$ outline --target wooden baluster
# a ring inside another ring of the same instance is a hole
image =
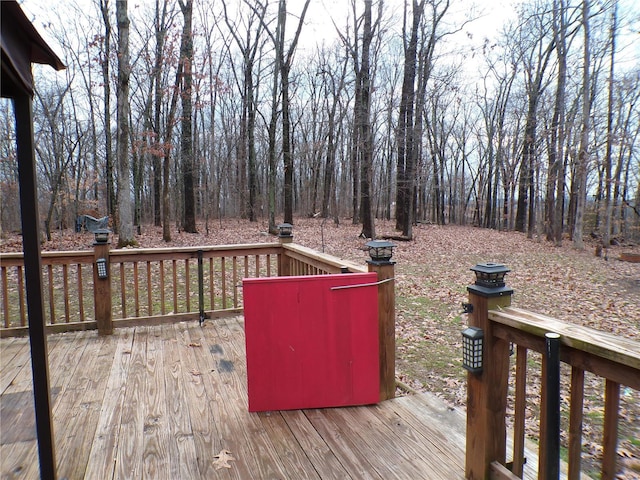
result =
[[[84,303],[84,289],[82,271],[82,264],[77,264],[77,288],[79,311],[79,316],[80,322],[85,322]]]
[[[605,383],[605,406],[603,431],[603,441],[602,480],[612,480],[616,478],[617,440],[618,438],[618,421],[620,398],[620,384],[611,380],[607,379]]]
[[[69,299],[70,295],[69,295],[68,272],[68,267],[67,263],[62,265],[63,275],[63,286],[64,298],[65,318],[65,322],[68,323],[70,322],[70,310]]]
[[[17,267],[18,281],[19,304],[20,322],[20,326],[26,326],[26,316],[25,293],[23,267]]]
[[[582,435],[583,413],[584,389],[584,369],[573,366],[571,376],[570,408],[569,429],[568,468],[568,480],[579,480],[581,475],[581,453]]]
[[[215,310],[215,279],[214,272],[215,274],[214,265],[214,258],[210,256],[209,261],[209,279],[210,301],[210,308],[212,311]]]
[[[47,265],[48,281],[49,283],[48,288],[49,298],[50,320],[50,324],[55,324],[55,309],[54,290],[53,267],[51,264]]]
[[[237,258],[235,255],[233,258],[233,271],[232,275],[233,289],[233,297],[234,301],[233,302],[234,308],[238,308],[238,297],[237,276]]]
[[[4,266],[0,266],[0,277],[2,281],[2,293],[3,305],[4,327],[8,329],[11,325],[10,323],[9,308],[8,291],[7,268]],[[22,292],[22,288],[19,286],[19,292]]]
[[[222,309],[226,309],[227,307],[227,299],[226,278],[227,274],[226,269],[226,257],[222,257],[221,260],[221,268],[222,290]]]
[[[164,261],[160,259],[159,264],[159,273],[160,291],[161,313],[162,315],[166,315],[165,298],[165,281],[164,274],[165,276],[164,265]]]
[[[260,257],[259,255],[255,255],[255,277],[258,278],[259,278],[261,274],[260,269]]]
[[[190,276],[189,259],[185,259],[185,291],[186,307],[186,311],[187,313],[191,312],[190,303],[190,283],[191,279]]]
[[[173,292],[173,313],[176,314],[178,313],[178,297],[177,290],[178,286],[177,279],[177,262],[174,258],[172,261],[172,270]]]
[[[126,285],[126,275],[124,262],[120,262],[120,280],[121,296],[122,314],[122,318],[127,318],[127,299],[126,290],[127,292]]]
[[[272,255],[268,254],[266,256],[266,273],[267,277],[271,277],[271,256]]]
[[[527,355],[528,351],[525,347],[518,345],[516,355],[515,400],[515,404],[513,462],[512,473],[522,478],[523,474],[524,460],[525,436],[526,390],[527,366]]]
[[[138,263],[136,260],[133,264],[134,287],[135,309],[135,317],[140,317],[140,311],[139,292],[140,288],[139,287],[139,278]]]
[[[153,291],[151,279],[151,262],[147,260],[146,265],[147,297],[148,305],[148,309],[147,313],[149,317],[153,315],[153,308],[152,291]]]

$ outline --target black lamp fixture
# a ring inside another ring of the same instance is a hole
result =
[[[94,239],[96,244],[106,244],[109,242],[109,238],[110,230],[106,229],[98,229],[94,231]]]
[[[293,225],[289,223],[283,223],[278,225],[279,234],[279,238],[289,238],[293,236],[292,232],[293,228]]]
[[[366,243],[365,245],[369,250],[369,254],[371,258],[370,262],[377,264],[386,264],[391,263],[391,259],[393,254],[393,249],[396,245],[392,242],[381,240],[373,240]]]
[[[471,326],[462,331],[463,351],[463,355],[462,366],[471,373],[476,375],[482,373],[483,367],[483,353],[484,333],[481,328]]]
[[[468,290],[479,294],[483,296],[500,296],[513,293],[513,290],[505,285],[505,275],[512,270],[502,264],[490,262],[478,264],[470,269],[475,272],[476,278],[474,285],[468,287]]]

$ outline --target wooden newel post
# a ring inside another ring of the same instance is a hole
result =
[[[93,271],[95,316],[99,335],[111,335],[113,332],[111,288],[109,252],[109,230],[104,229],[100,229],[95,232],[94,253],[94,266]]]
[[[291,276],[291,271],[290,258],[285,253],[284,248],[278,258],[278,276]],[[288,223],[278,224],[279,233],[278,238],[281,244],[285,244],[292,243],[293,239],[292,228],[294,227]]]
[[[485,479],[489,478],[489,466],[494,461],[504,465],[506,460],[506,428],[505,421],[508,386],[509,360],[509,342],[493,337],[491,323],[488,318],[488,311],[500,307],[510,306],[513,290],[505,286],[504,277],[509,270],[504,265],[493,263],[484,263],[472,268],[476,275],[476,283],[468,287],[470,307],[469,326],[482,329],[482,364],[480,369],[472,368],[463,361],[463,366],[468,369],[466,451],[465,478],[469,480]]]
[[[367,261],[369,272],[376,272],[378,277],[378,312],[379,346],[380,394],[380,401],[395,398],[396,383],[395,376],[395,289],[394,270],[395,262],[391,261],[392,250],[395,245],[389,242],[379,241],[372,241],[367,243],[371,259]]]

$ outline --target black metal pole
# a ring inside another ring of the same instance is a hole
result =
[[[547,480],[559,479],[560,455],[560,357],[559,353],[560,347],[560,335],[555,333],[545,333],[546,347],[545,353],[546,357],[546,394],[544,400],[546,407],[546,465],[544,466]]]
[[[204,306],[204,282],[203,259],[203,250],[198,250],[198,276],[199,298],[199,323],[201,327],[205,319]]]
[[[45,480],[53,480],[57,479],[49,381],[48,356],[42,288],[42,280],[38,202],[33,141],[32,104],[31,99],[27,94],[15,96],[14,103],[16,126],[16,142],[18,163],[22,228],[29,330],[31,353],[36,428],[40,469],[40,479]]]

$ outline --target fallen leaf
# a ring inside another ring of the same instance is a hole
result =
[[[199,347],[203,346],[199,343],[192,342],[188,344],[188,347]]]
[[[214,456],[215,460],[213,462],[215,469],[218,470],[222,468],[226,468],[230,469],[231,465],[228,462],[237,460],[231,455],[231,452],[225,449],[222,449],[219,454]]]
[[[191,369],[190,373],[195,376],[201,376],[202,374],[201,372],[195,369]]]

